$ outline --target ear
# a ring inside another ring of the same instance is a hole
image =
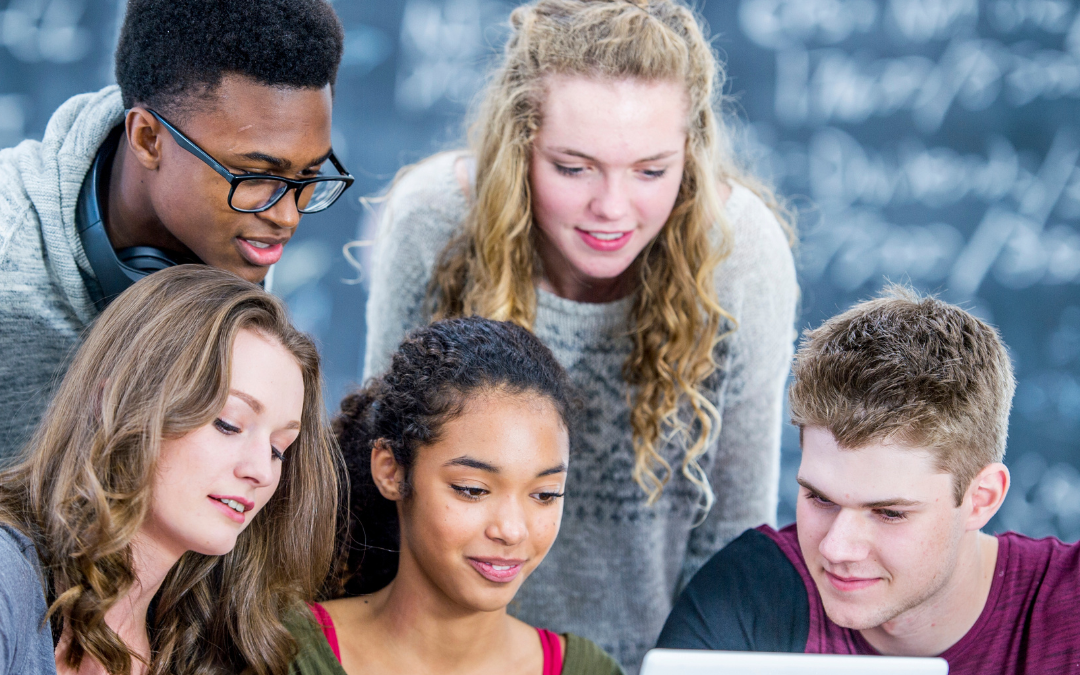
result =
[[[973,479],[967,490],[964,501],[969,511],[966,524],[968,530],[979,530],[997,513],[1007,494],[1011,480],[1009,469],[1003,463],[993,463],[983,468]]]
[[[384,498],[393,501],[399,501],[403,499],[401,487],[404,483],[405,476],[404,469],[398,464],[388,443],[383,439],[378,439],[373,445],[371,453],[371,470],[373,481]]]
[[[168,133],[153,116],[144,108],[135,106],[127,112],[125,120],[125,127],[128,146],[139,163],[145,168],[152,171],[157,170],[161,161],[161,148],[163,141],[163,135]]]

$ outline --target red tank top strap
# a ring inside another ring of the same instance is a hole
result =
[[[341,660],[339,645],[334,624],[332,618],[324,607],[317,603],[309,603],[308,605],[321,629],[334,655],[340,664]]]
[[[543,651],[544,658],[543,675],[561,675],[563,667],[563,657],[561,644],[558,635],[548,630],[541,628],[537,628]]]

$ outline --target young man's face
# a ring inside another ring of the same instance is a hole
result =
[[[797,507],[798,534],[801,550],[829,618],[840,626],[860,630],[877,627],[909,613],[930,607],[953,582],[966,521],[953,496],[953,476],[938,471],[928,450],[889,444],[874,444],[854,450],[841,449],[827,428],[805,427],[802,434],[802,459],[798,475],[800,491]]]
[[[168,119],[185,135],[233,173],[264,173],[299,179],[317,176],[331,149],[331,87],[313,88],[271,87],[240,76],[227,75],[214,93],[211,101],[178,119]],[[228,203],[229,182],[198,158],[178,145],[162,126],[160,130],[160,163],[148,191],[152,209],[170,236],[208,265],[229,270],[253,282],[262,281],[271,265],[279,260],[285,243],[293,236],[300,219],[292,190],[268,210],[260,213],[241,213],[231,209]]]

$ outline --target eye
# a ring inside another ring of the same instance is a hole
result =
[[[488,493],[487,489],[471,486],[464,486],[451,484],[450,487],[461,495],[467,499],[475,501],[479,499]]]
[[[657,179],[662,177],[666,174],[666,169],[660,169],[658,170],[643,170],[642,173],[647,177],[653,179]]]
[[[271,450],[273,458],[279,461],[283,461],[284,457],[283,453],[275,447],[271,445]]]
[[[815,493],[807,492],[805,496],[812,504],[821,508],[830,508],[835,505],[829,500]]]
[[[239,433],[241,429],[217,417],[214,422],[214,426],[222,433],[228,435]]]
[[[583,167],[569,167],[561,165],[557,163],[553,163],[554,166],[559,173],[568,176],[575,176],[580,175],[583,171]]]
[[[899,522],[905,520],[907,516],[906,512],[887,509],[880,509],[875,512],[885,522]]]
[[[565,493],[563,492],[540,492],[532,495],[534,499],[535,499],[542,504],[548,504],[555,503],[558,499],[563,497]]]

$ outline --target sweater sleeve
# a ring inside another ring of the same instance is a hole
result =
[[[457,227],[461,225],[467,210],[467,204],[453,173],[453,164],[457,154],[445,153],[431,158],[412,168],[396,182],[381,210],[372,261],[371,285],[366,310],[366,338],[363,379],[378,375],[388,369],[390,357],[409,331],[426,323],[429,319],[424,310],[426,291],[436,259]]]
[[[721,404],[722,424],[708,471],[715,501],[704,522],[691,532],[677,588],[681,589],[708,558],[745,530],[759,525],[775,523],[778,496],[780,443],[785,385],[793,353],[794,327],[798,290],[793,256],[784,231],[768,207],[748,189],[737,185],[728,206],[733,245],[731,253],[716,274],[719,304],[737,321],[734,331],[728,338],[727,357],[720,362],[724,372]]]
[[[53,648],[50,623],[44,622],[45,609],[41,578],[23,548],[30,545],[25,541],[20,544],[6,527],[0,529],[0,675],[34,672],[54,672]]]

